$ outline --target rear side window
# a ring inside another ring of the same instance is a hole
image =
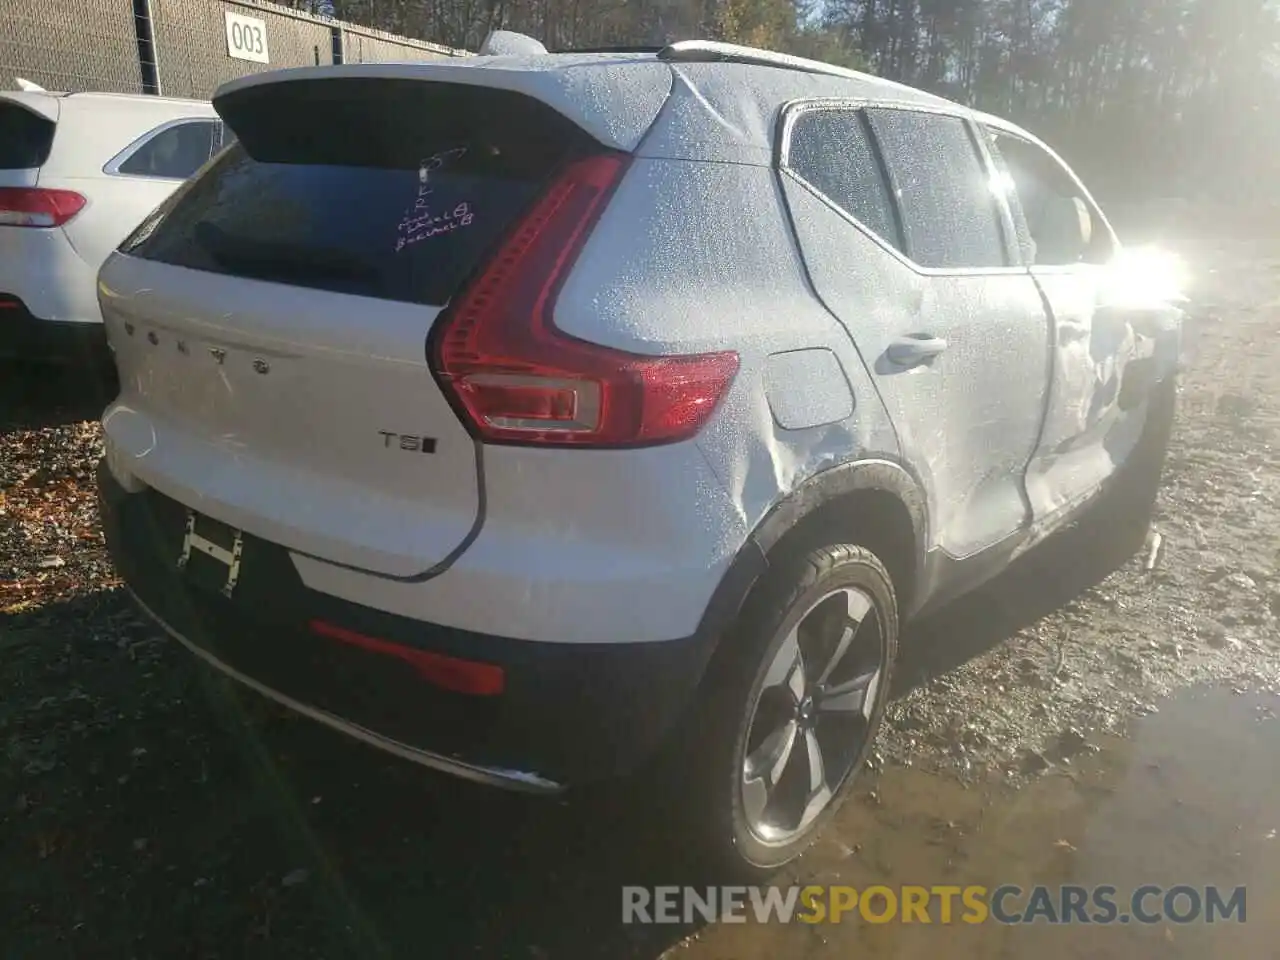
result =
[[[43,165],[49,156],[56,124],[16,104],[0,101],[0,169],[8,170],[37,168]]]
[[[130,175],[174,179],[185,179],[195,173],[216,151],[221,142],[221,124],[215,121],[195,120],[166,127],[149,138],[116,168],[118,173]]]
[[[902,213],[909,256],[923,267],[945,269],[1004,267],[1009,263],[995,193],[966,123],[961,118],[916,111],[873,109],[867,112],[882,149]]]
[[[902,250],[903,244],[890,193],[861,111],[857,110],[818,110],[803,113],[793,125],[789,147],[788,165],[791,170],[893,247]]]
[[[391,300],[443,306],[530,204],[562,163],[592,148],[593,141],[574,124],[536,101],[507,91],[433,83],[351,78],[287,82],[245,90],[220,99],[217,106],[235,140],[200,177],[183,189],[121,248],[132,255],[205,271]]]

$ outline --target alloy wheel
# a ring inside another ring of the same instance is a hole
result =
[[[841,587],[819,598],[801,615],[778,646],[753,705],[741,765],[741,797],[748,826],[762,844],[786,845],[807,830],[830,804],[863,756],[869,737],[886,658],[882,623],[871,595],[858,587]]]

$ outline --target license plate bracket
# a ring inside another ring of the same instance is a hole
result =
[[[188,510],[180,554],[176,566],[180,572],[189,566],[193,551],[209,557],[227,568],[226,578],[218,591],[228,599],[232,596],[239,580],[243,550],[243,533],[237,529],[225,527],[230,533],[231,544],[227,546],[201,534],[197,529],[200,517],[194,510]]]

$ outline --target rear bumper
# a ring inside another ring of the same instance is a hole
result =
[[[102,316],[97,297],[97,264],[91,265],[80,256],[63,229],[0,227],[0,292],[20,299],[34,316],[50,323],[101,326]]]
[[[99,323],[66,322],[44,319],[33,314],[21,298],[0,290],[0,358],[73,364],[99,364],[108,362],[111,356],[103,325]]]
[[[139,602],[168,632],[215,667],[290,708],[401,757],[463,777],[525,790],[553,792],[567,785],[617,776],[635,768],[673,732],[695,694],[714,645],[707,635],[665,642],[588,644],[519,640],[438,626],[379,611],[306,588],[285,549],[245,534],[240,575],[231,599],[217,592],[229,568],[203,555],[194,555],[185,572],[177,570],[186,508],[152,490],[130,495],[102,464],[98,477],[102,519],[112,559]],[[404,660],[337,642],[307,629],[317,619],[394,645],[502,667],[506,684],[500,695],[476,696],[450,692],[424,681]]]
[[[194,643],[176,630],[133,593],[138,606],[171,636],[199,658],[226,675],[272,700],[326,725],[386,751],[437,770],[478,782],[538,793],[557,793],[565,789],[563,785],[536,774],[513,770],[473,765],[452,757],[413,747],[360,726],[326,711],[315,708],[285,695],[245,675]]]

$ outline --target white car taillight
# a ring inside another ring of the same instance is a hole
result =
[[[57,189],[14,187],[0,187],[0,226],[46,228],[61,226],[81,211],[87,202],[85,197],[73,191]]]
[[[669,356],[635,355],[568,336],[554,328],[552,314],[556,293],[629,163],[625,155],[609,153],[584,158],[566,167],[530,212],[516,224],[489,263],[443,315],[433,336],[432,365],[447,395],[476,437],[488,442],[553,446],[624,447],[674,442],[694,435],[712,414],[738,370],[738,354],[731,352]]]

